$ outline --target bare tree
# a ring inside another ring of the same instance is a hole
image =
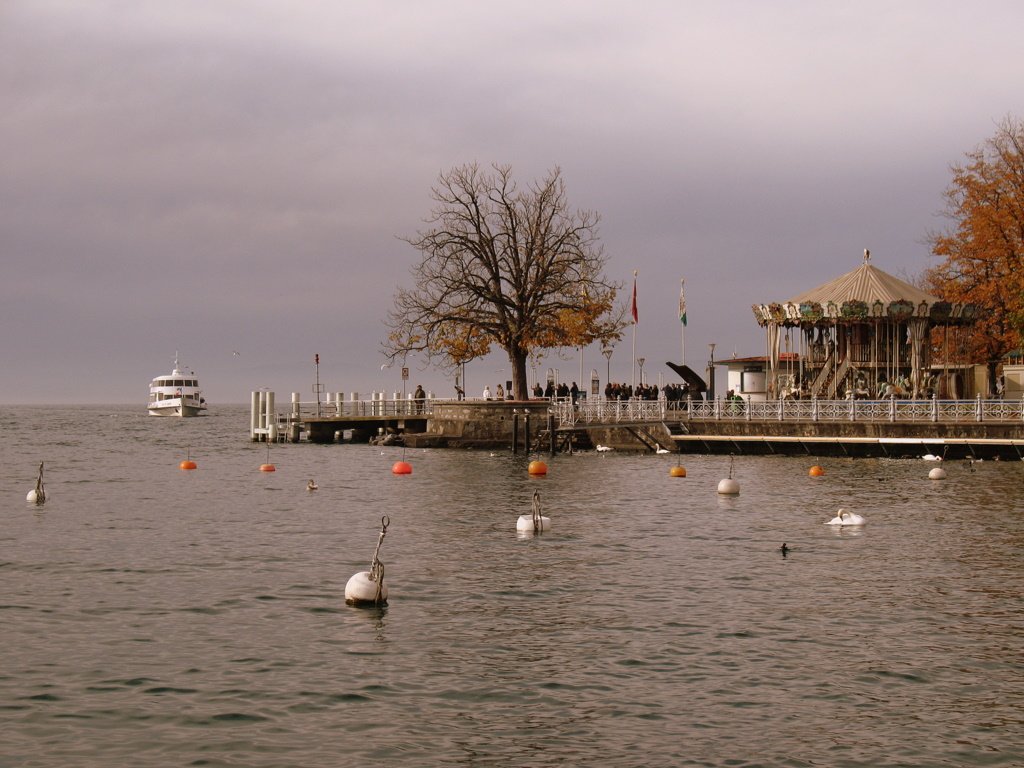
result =
[[[561,172],[557,167],[524,191],[519,191],[508,166],[495,165],[489,173],[473,163],[442,173],[432,191],[433,209],[425,230],[406,240],[421,253],[421,261],[412,268],[415,288],[399,288],[386,322],[390,331],[382,349],[391,361],[412,352],[426,353],[427,359],[454,366],[488,353],[494,344],[506,351],[511,365],[514,397],[527,399],[527,357],[537,348],[572,347],[619,338],[624,312],[614,308],[618,285],[603,277],[606,260],[597,237],[598,215],[592,211],[570,211]]]

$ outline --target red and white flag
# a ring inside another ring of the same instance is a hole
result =
[[[637,294],[637,290],[636,279],[638,272],[634,269],[634,281],[632,295],[631,312],[634,324],[638,324]]]

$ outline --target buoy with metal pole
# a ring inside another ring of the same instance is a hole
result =
[[[539,533],[551,529],[551,518],[541,515],[541,510],[539,492],[535,490],[533,496],[531,515],[520,515],[517,521],[516,527],[518,532],[523,533]]]
[[[717,492],[721,495],[738,495],[740,491],[739,483],[733,477],[734,457],[730,455],[730,468],[728,477],[719,481]]]
[[[387,604],[388,590],[384,582],[384,567],[379,558],[379,552],[390,521],[388,516],[384,515],[381,519],[382,526],[369,571],[362,571],[355,574],[348,580],[345,589],[345,600],[346,604],[359,607],[376,606],[382,606]]]
[[[267,453],[267,459],[265,463],[261,464],[259,470],[262,472],[273,472],[277,470],[274,464],[270,463],[270,440],[268,435],[268,440],[266,445]]]
[[[39,466],[36,484],[35,488],[29,491],[26,497],[26,501],[38,505],[42,505],[46,500],[46,495],[43,482],[43,474],[44,464],[42,461]]]

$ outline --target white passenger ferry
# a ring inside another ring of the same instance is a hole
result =
[[[168,416],[189,417],[201,415],[206,409],[206,402],[202,396],[195,373],[190,370],[183,371],[179,366],[177,352],[174,367],[170,374],[154,378],[150,384],[148,410],[151,416]]]

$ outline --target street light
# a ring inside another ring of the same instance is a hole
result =
[[[606,359],[606,385],[610,384],[610,360],[612,356],[613,351],[613,347],[605,347],[601,350]]]
[[[645,357],[640,357],[636,359],[640,370],[640,385],[642,388],[644,384],[643,371],[643,367],[646,360]]]
[[[708,343],[710,359],[708,364],[709,382],[709,400],[715,400],[714,361],[714,353],[716,345],[715,343]]]

